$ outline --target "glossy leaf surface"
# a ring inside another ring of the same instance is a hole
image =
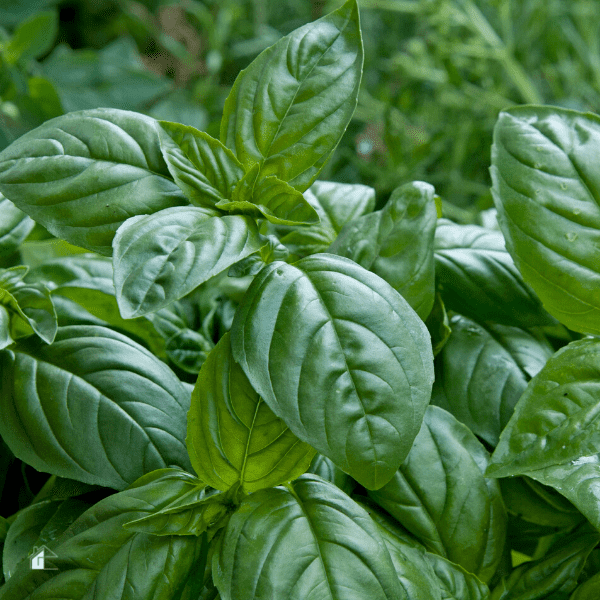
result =
[[[90,483],[121,489],[145,473],[172,464],[191,469],[185,446],[186,414],[189,407],[189,398],[177,378],[167,366],[142,347],[124,336],[106,328],[90,326],[72,326],[59,329],[55,342],[50,347],[33,337],[25,339],[11,351],[0,353],[0,365],[3,375],[1,386],[3,402],[0,408],[0,433],[15,455],[39,470]]]
[[[429,400],[433,381],[433,359],[429,334],[423,323],[404,299],[383,280],[347,259],[327,254],[316,254],[290,265],[274,261],[255,277],[236,314],[231,331],[233,356],[240,365],[254,388],[296,436],[310,444],[367,488],[376,489],[388,482],[410,450]]]
[[[348,0],[342,7],[314,22],[297,29],[264,51],[238,76],[226,101],[221,126],[221,141],[231,148],[246,169],[258,163],[262,176],[274,175],[302,192],[313,182],[338,143],[348,124],[356,106],[362,71],[363,54],[357,0]]]
[[[0,256],[7,256],[13,253],[26,238],[34,227],[34,221],[7,199],[0,195],[0,215],[2,215],[0,222]]]
[[[188,203],[172,180],[160,151],[155,121],[149,117],[133,112],[101,108],[71,113],[51,120],[24,135],[0,153],[0,192],[53,234],[74,244],[108,256],[112,254],[111,242],[115,232],[121,224],[131,216],[151,213],[170,207]]]
[[[376,527],[365,510],[333,485],[313,475],[304,475],[287,486],[259,491],[245,498],[226,526],[213,558],[213,577],[223,600],[348,600],[402,600],[406,598],[395,572],[390,556]]]
[[[186,295],[203,282],[223,271],[239,260],[260,249],[261,245],[256,225],[249,217],[237,216],[220,216],[214,211],[197,207],[176,207],[150,215],[130,219],[120,227],[113,241],[114,253],[113,257],[115,290],[121,314],[125,318],[131,318],[155,311]]]
[[[600,177],[593,158],[600,149],[600,119],[597,115],[553,107],[525,106],[501,112],[495,127],[491,170],[494,202],[498,211],[498,221],[507,242],[507,248],[524,278],[542,300],[547,311],[572,330],[592,334],[600,334],[600,270],[598,266],[598,249],[600,245]]]
[[[221,490],[226,490],[239,483],[244,492],[249,493],[294,479],[307,470],[315,452],[313,448],[298,439],[281,419],[275,416],[269,407],[254,390],[240,366],[234,361],[231,354],[230,337],[228,332],[220,340],[205,362],[193,391],[188,420],[188,434],[186,440],[191,462],[199,478],[212,487]]]

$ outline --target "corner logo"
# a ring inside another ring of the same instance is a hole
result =
[[[34,546],[32,553],[29,555],[31,570],[58,570],[57,568],[49,565],[47,561],[49,559],[57,558],[57,555],[51,550],[44,545],[40,546],[41,547]]]

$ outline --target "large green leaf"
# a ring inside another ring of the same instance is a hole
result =
[[[524,278],[542,300],[547,311],[568,327],[576,331],[596,334],[600,333],[600,270],[597,259],[600,246],[600,176],[595,159],[600,149],[600,119],[597,115],[553,107],[523,106],[501,112],[494,130],[491,173],[493,185],[492,192],[498,213],[498,221],[506,239],[507,248]]]
[[[151,215],[132,217],[120,227],[113,241],[114,253],[113,258],[116,295],[121,314],[125,318],[131,318],[155,311],[186,295],[203,282],[223,271],[239,260],[260,249],[261,243],[255,222],[247,216],[220,216],[216,211],[197,207],[173,207]]]
[[[180,190],[172,180],[160,150],[157,126],[155,121],[149,117],[132,112],[101,108],[71,113],[51,120],[24,135],[0,153],[0,192],[52,233],[76,245],[110,256],[112,252],[111,242],[115,232],[122,223],[131,216],[152,213],[162,209],[187,203]]]
[[[508,422],[517,402],[525,390],[530,379],[539,372],[554,351],[547,341],[520,328],[490,323],[480,324],[460,315],[454,315],[450,322],[452,332],[435,365],[436,375],[431,402],[451,412],[457,419],[465,424],[477,435],[493,446],[497,444],[501,432]]]
[[[550,466],[563,464],[600,452],[600,339],[583,339],[568,344],[551,357],[543,368],[531,381],[520,399],[508,424],[502,433],[497,447],[493,454],[487,471],[489,476],[500,477],[524,474]]]
[[[213,577],[223,600],[358,600],[409,600],[397,577],[389,554],[377,528],[366,511],[332,484],[312,475],[304,475],[287,486],[258,491],[245,498],[236,512],[232,515],[216,548],[213,559]]]
[[[389,483],[378,491],[369,491],[369,496],[392,515],[428,549],[458,564],[484,581],[488,581],[493,575],[501,559],[506,532],[506,515],[497,482],[483,477],[489,454],[469,429],[444,410],[430,405],[426,411],[423,425],[407,458]]]
[[[213,488],[226,490],[238,483],[243,492],[249,493],[294,479],[307,470],[315,453],[313,448],[296,437],[281,419],[277,418],[266,404],[254,390],[240,366],[231,357],[230,335],[226,333],[208,357],[201,370],[193,392],[188,419],[188,432],[186,440],[191,462],[199,478]]]
[[[367,488],[376,489],[388,482],[408,453],[419,430],[425,409],[429,402],[433,380],[433,358],[429,334],[425,326],[405,300],[382,279],[348,259],[328,254],[315,254],[290,265],[279,261],[268,265],[255,277],[236,313],[231,332],[233,356],[241,366],[253,387],[296,436],[310,444]]]
[[[424,321],[432,309],[434,299],[434,272],[433,245],[437,216],[434,199],[434,187],[424,182],[412,182],[395,189],[383,209],[346,223],[328,251],[349,258],[383,278],[404,297]]]
[[[175,181],[194,205],[199,206],[212,207],[220,200],[229,199],[236,184],[244,175],[244,169],[229,148],[207,134],[192,127],[160,120],[159,125],[159,135],[162,153],[171,174]]]
[[[362,71],[363,55],[357,0],[348,0],[341,8],[318,20],[297,29],[264,51],[238,76],[226,101],[221,126],[221,141],[233,150],[246,169],[258,163],[262,176],[274,175],[300,191],[305,191],[316,178],[337,145],[348,124],[356,106]]]
[[[148,471],[173,464],[192,470],[185,447],[186,415],[189,405],[189,397],[172,371],[149,352],[128,338],[109,329],[95,326],[71,326],[59,329],[55,342],[48,346],[32,336],[24,340],[11,350],[0,352],[0,368],[3,375],[0,388],[3,401],[0,405],[0,434],[17,457],[39,470],[90,483],[121,489]]]
[[[488,320],[507,325],[526,327],[550,324],[557,322],[543,308],[539,299],[523,280],[506,248],[502,233],[474,225],[458,225],[446,219],[439,219],[435,234],[435,273],[437,283],[447,307],[479,321]]]
[[[0,195],[0,215],[2,215],[0,222],[0,257],[9,255],[13,253],[27,237],[36,223],[7,199]]]
[[[197,600],[203,585],[202,577],[196,573],[206,559],[202,554],[202,538],[194,536],[155,536],[126,529],[123,524],[159,511],[199,482],[191,476],[175,469],[161,469],[143,477],[126,490],[105,498],[90,508],[56,539],[46,545],[57,556],[50,559],[52,569],[32,570],[28,561],[21,562],[6,584],[0,590],[0,600],[55,600],[62,597],[71,600],[107,599],[166,600]]]

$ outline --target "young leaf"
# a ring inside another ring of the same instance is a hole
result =
[[[508,422],[519,399],[525,390],[531,378],[539,372],[553,353],[553,349],[544,338],[535,337],[526,330],[492,323],[480,324],[460,315],[454,315],[450,321],[452,332],[436,363],[436,375],[431,402],[449,411],[460,421],[468,426],[473,432],[492,446],[497,445],[500,434]]]
[[[600,241],[600,176],[592,158],[600,151],[600,119],[597,115],[553,107],[523,106],[501,112],[494,130],[491,171],[493,186],[492,191],[500,225],[506,239],[507,248],[524,278],[541,299],[547,311],[572,330],[585,333],[600,334],[600,297],[597,292],[600,282],[600,271],[597,258]]]
[[[309,597],[337,600],[410,600],[397,577],[389,554],[377,528],[366,511],[333,485],[313,475],[304,475],[287,486],[258,491],[245,498],[228,522],[213,555],[213,577],[223,600],[254,600],[260,598],[275,600],[304,600]]]
[[[564,464],[600,452],[600,339],[583,339],[568,344],[551,357],[543,368],[530,382],[520,399],[508,424],[502,433],[497,447],[493,454],[487,471],[488,476],[499,477],[524,474],[551,466]]]
[[[497,483],[484,477],[489,455],[483,446],[468,429],[447,412],[431,405],[426,412],[422,427],[407,458],[389,483],[378,491],[369,491],[369,496],[393,516],[429,550],[456,563],[485,582],[493,576],[501,559],[506,532],[506,515]]]
[[[231,331],[233,355],[256,390],[277,416],[285,422],[296,436],[310,444],[367,488],[376,489],[388,482],[410,450],[429,400],[433,381],[433,359],[429,334],[423,323],[405,300],[382,279],[348,259],[327,254],[316,254],[290,265],[276,261],[263,269],[252,282],[236,314]]]
[[[244,169],[229,148],[207,134],[192,127],[166,121],[158,121],[160,144],[164,159],[174,180],[194,205],[208,208],[213,207],[218,201],[231,198],[233,189],[237,183],[244,175]]]
[[[27,237],[36,223],[7,199],[0,195],[0,214],[2,218],[0,222],[0,257],[8,256],[16,251],[20,245]]]
[[[0,192],[53,234],[74,244],[108,256],[112,254],[111,242],[115,232],[122,223],[131,216],[151,213],[170,207],[188,203],[172,179],[161,154],[156,123],[150,117],[127,111],[100,108],[72,113],[58,117],[25,134],[0,153]]]
[[[506,250],[503,234],[474,225],[458,225],[446,219],[439,219],[435,234],[435,274],[437,283],[447,307],[478,321],[491,321],[511,326],[526,327],[556,323],[555,319],[544,310],[539,299],[524,282],[510,255]]]
[[[120,227],[113,241],[114,253],[113,259],[116,296],[123,318],[131,318],[155,311],[186,295],[203,282],[223,271],[239,260],[260,249],[261,243],[256,225],[252,219],[242,216],[220,216],[216,211],[197,207],[175,207],[150,215],[131,218]]]
[[[231,356],[230,337],[228,332],[222,338],[208,357],[201,371],[193,391],[190,410],[188,414],[188,432],[186,440],[191,462],[199,478],[212,487],[221,490],[227,490],[239,482],[242,491],[249,493],[295,479],[307,470],[315,452],[310,446],[296,438],[283,421],[276,417],[252,387],[243,371]]]
[[[191,469],[185,446],[186,414],[189,407],[189,398],[177,378],[169,368],[145,349],[124,336],[106,328],[91,326],[72,326],[59,329],[54,344],[47,345],[32,337],[22,340],[13,350],[0,352],[0,368],[3,375],[0,385],[1,396],[4,400],[0,405],[0,434],[15,455],[38,470],[120,490],[146,472],[172,464]]]
[[[261,177],[273,175],[300,191],[306,190],[315,179],[334,150],[347,127],[356,106],[362,71],[363,51],[357,1],[348,0],[342,7],[314,22],[297,29],[264,51],[238,76],[226,101],[221,126],[221,141],[233,150],[246,169],[258,163]]]

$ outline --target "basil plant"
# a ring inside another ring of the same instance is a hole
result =
[[[495,130],[491,171],[498,226],[459,225],[441,217],[432,185],[407,181],[377,211],[373,188],[317,179],[354,115],[361,80],[363,51],[357,0],[348,0],[340,9],[294,31],[263,52],[238,77],[225,103],[218,140],[195,128],[126,111],[103,108],[74,112],[49,120],[0,152],[0,434],[7,452],[50,478],[30,505],[0,520],[3,581],[0,600],[479,600],[592,599],[600,595],[600,168],[600,119],[594,115],[540,106],[520,106],[501,113]],[[53,234],[45,242],[30,238],[34,226]]]

